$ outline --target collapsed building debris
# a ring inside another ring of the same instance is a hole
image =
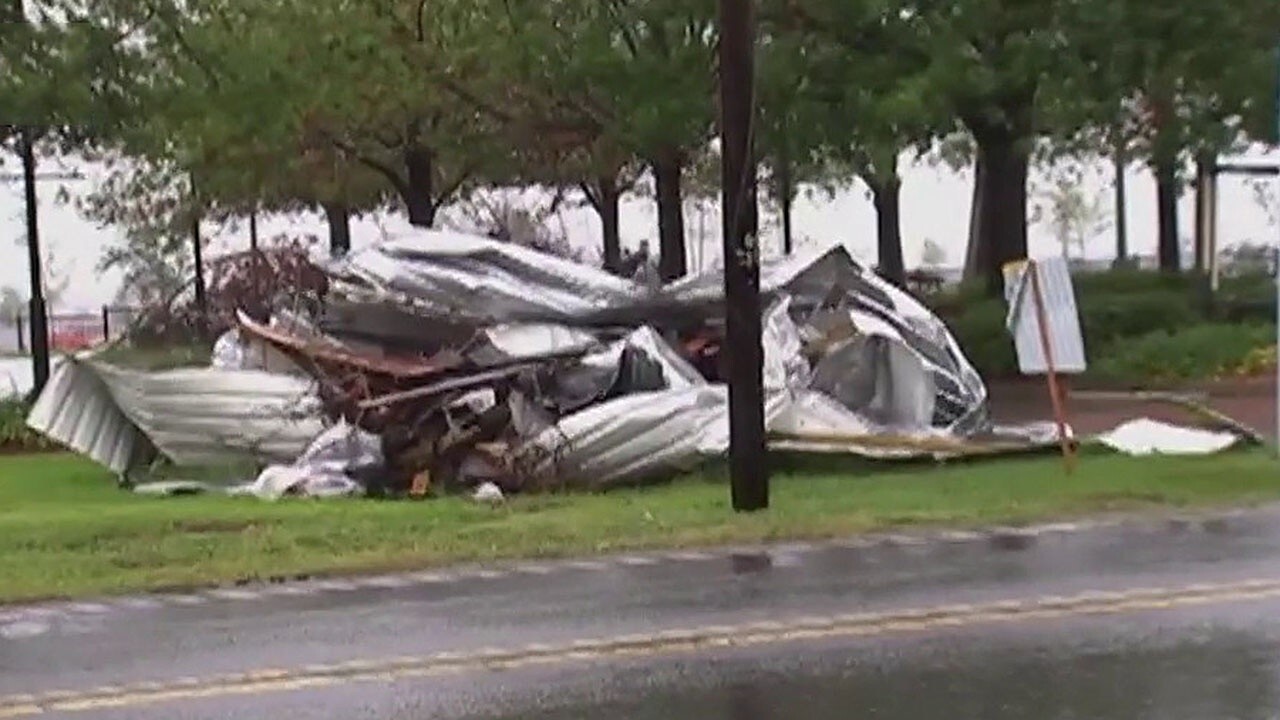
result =
[[[243,314],[216,354],[216,367],[158,375],[132,374],[86,356],[61,367],[30,417],[31,426],[122,473],[141,459],[145,446],[178,462],[198,461],[216,446],[274,463],[249,488],[257,494],[425,493],[485,489],[487,495],[569,486],[601,488],[668,475],[725,452],[728,445],[727,397],[719,361],[723,330],[722,278],[713,271],[656,290],[526,248],[449,232],[417,231],[330,263],[324,309],[315,317],[280,313],[267,323]],[[986,387],[941,321],[910,296],[855,262],[841,244],[810,248],[762,266],[767,424],[780,446],[842,451],[882,458],[961,454],[1042,445],[1051,435],[1000,431],[989,424]],[[119,430],[105,433],[88,416],[73,409],[86,396]],[[216,396],[200,389],[214,386],[237,396]]]

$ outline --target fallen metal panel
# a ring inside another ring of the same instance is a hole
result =
[[[633,394],[609,400],[565,417],[517,451],[517,462],[527,468],[528,475],[545,485],[561,484],[598,490],[633,483],[691,469],[705,458],[723,455],[729,447],[728,389],[723,385],[687,385],[658,392]],[[786,401],[784,392],[772,392],[766,397],[765,412],[767,424],[782,411]]]
[[[143,462],[155,452],[151,443],[121,411],[101,378],[87,363],[79,359],[67,358],[55,367],[48,382],[29,413],[26,424],[31,428],[119,474]]]
[[[266,372],[194,368],[148,373],[120,368],[88,357],[70,358],[59,366],[29,415],[27,425],[120,474],[148,458],[153,448],[179,465],[197,465],[239,458],[291,462],[323,428],[320,404],[309,380]]]

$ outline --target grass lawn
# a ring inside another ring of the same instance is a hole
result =
[[[405,502],[351,500],[266,502],[247,498],[206,497],[154,498],[122,493],[102,470],[80,459],[63,455],[0,457],[0,601],[116,593],[308,574],[392,570],[498,558],[563,556],[647,548],[665,548],[790,538],[819,538],[911,525],[1009,523],[1102,511],[1253,503],[1280,498],[1280,465],[1258,450],[1204,458],[1134,458],[1086,453],[1075,476],[1066,478],[1055,458],[1018,459],[949,466],[847,467],[840,473],[811,468],[776,473],[772,511],[737,517],[728,509],[728,490],[715,473],[661,487],[596,495],[568,495],[519,498],[500,508],[480,507],[464,499]]]

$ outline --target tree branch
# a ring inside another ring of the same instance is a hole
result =
[[[148,1],[147,6],[150,13],[159,18],[169,31],[184,56],[198,68],[205,76],[211,87],[216,91],[220,86],[220,80],[218,74],[213,69],[190,44],[177,22],[161,13],[154,1]]]
[[[342,140],[326,132],[326,136],[333,147],[369,168],[384,176],[402,197],[407,197],[409,193],[408,183],[401,175],[397,169],[390,164],[379,160],[359,151],[353,144]]]
[[[601,201],[598,195],[588,182],[579,182],[579,188],[590,206],[598,212],[601,212]]]
[[[629,50],[633,58],[639,57],[638,42],[633,33],[629,25],[621,21],[621,8],[622,2],[619,0],[607,0],[606,5],[611,18],[614,22],[614,26],[621,32],[624,43]]]
[[[416,11],[416,35],[418,43],[424,43],[426,38],[425,25],[425,11],[428,0],[419,0]]]
[[[443,185],[441,190],[436,196],[433,202],[436,207],[441,207],[447,205],[454,197],[463,185],[474,176],[477,168],[475,163],[466,163],[451,181]]]

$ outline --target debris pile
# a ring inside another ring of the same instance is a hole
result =
[[[299,422],[316,440],[280,465],[269,467],[247,490],[265,496],[469,492],[489,497],[559,487],[601,488],[659,478],[725,452],[728,445],[727,390],[722,381],[723,297],[720,273],[704,273],[657,290],[523,247],[449,232],[419,231],[334,261],[326,267],[328,292],[321,312],[279,312],[263,323],[241,312],[237,326],[219,342],[213,368],[185,371],[193,393],[210,384],[241,388],[258,381],[308,388],[280,419],[278,433],[297,439]],[[1040,444],[1047,438],[996,430],[988,420],[986,387],[943,324],[913,298],[855,262],[841,245],[810,248],[761,266],[767,423],[774,443],[782,448],[896,457],[985,452]],[[109,458],[100,450],[103,440],[67,419],[76,394],[68,390],[76,373],[139,437],[133,438],[178,462],[205,438],[166,438],[165,424],[184,422],[164,415],[208,415],[210,408],[140,397],[128,388],[163,385],[162,378],[115,380],[118,371],[89,355],[64,364],[31,415],[30,425],[123,473],[143,454],[117,451]],[[280,443],[269,457],[253,449],[264,440],[248,437],[222,444],[279,463]],[[243,417],[256,417],[262,403],[241,398]],[[234,411],[218,416],[230,426],[234,430]]]

